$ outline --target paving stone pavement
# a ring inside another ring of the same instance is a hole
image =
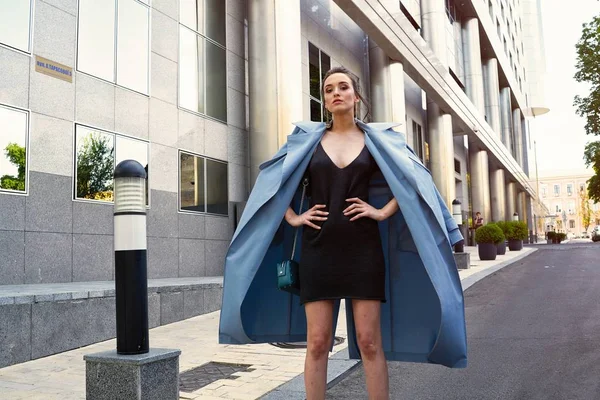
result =
[[[254,400],[291,381],[303,373],[305,349],[283,349],[267,344],[243,345],[218,345],[219,311],[149,330],[150,332],[150,346],[157,348],[173,348],[182,350],[180,361],[180,374],[184,372],[211,362],[249,365],[251,368],[231,374],[237,379],[219,379],[191,393],[180,392],[180,399],[189,400],[201,399],[208,400]],[[85,399],[85,363],[82,357],[87,354],[116,349],[115,339],[74,350],[0,369],[0,399],[5,400],[66,400]],[[526,248],[519,252],[510,252],[494,261],[479,261],[475,248],[466,247],[471,254],[471,268],[459,272],[464,285],[468,285],[499,268],[531,253],[534,249]],[[340,311],[336,336],[347,337],[346,329],[345,312]],[[331,357],[347,348],[346,340],[335,347]]]

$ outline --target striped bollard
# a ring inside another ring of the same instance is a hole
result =
[[[132,160],[124,160],[117,165],[114,174],[114,240],[115,262],[116,314],[117,353],[125,355],[149,353],[148,305],[147,294],[147,251],[146,228],[146,171],[139,162]]]

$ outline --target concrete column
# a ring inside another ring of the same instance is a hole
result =
[[[489,163],[487,151],[475,148],[469,152],[471,172],[472,209],[473,213],[480,212],[486,223],[491,221],[492,219],[490,196]]]
[[[375,45],[369,51],[371,82],[371,104],[373,119],[376,122],[394,122],[403,124],[399,128],[402,132],[407,130],[406,126],[404,84],[404,74],[403,65],[399,62],[392,61],[382,49]]]
[[[485,115],[485,102],[483,82],[483,76],[481,56],[481,49],[479,35],[479,22],[477,18],[468,18],[463,25],[463,36],[465,44],[464,50],[466,89],[466,93],[480,113]]]
[[[519,217],[519,221],[527,221],[527,216],[525,210],[526,210],[525,205],[525,197],[526,193],[519,190],[516,199],[516,211]]]
[[[492,221],[504,221],[508,219],[506,213],[507,208],[506,205],[506,192],[505,171],[501,168],[493,170],[490,174],[491,201],[492,217]]]
[[[454,157],[454,147],[452,129],[452,120],[450,115],[442,113],[436,103],[428,101],[427,108],[428,128],[430,144],[430,166],[433,179],[442,197],[446,202],[447,206],[450,207],[452,202],[455,198]]]
[[[525,173],[529,176],[529,154],[528,139],[530,134],[527,121],[523,118],[521,121],[522,125],[521,132],[522,132],[523,162],[522,166]]]
[[[511,93],[510,88],[507,87],[500,90],[500,108],[501,114],[502,136],[501,134],[502,141],[505,145],[505,146],[510,152],[512,143],[511,141],[512,133],[512,120],[511,97]]]
[[[488,117],[488,123],[499,137],[502,137],[502,129],[500,107],[499,76],[498,78],[498,62],[496,58],[488,59],[485,65],[486,74],[486,78],[484,82],[485,92],[487,103],[486,108],[487,106],[486,114]]]
[[[302,84],[301,19],[300,0],[286,0],[285,2],[269,0],[248,0],[249,106],[249,120],[250,124],[249,143],[251,182],[253,183],[258,173],[258,165],[271,157],[286,140],[286,136],[293,130],[292,122],[302,120],[303,104]]]
[[[452,125],[451,115],[443,114],[437,104],[428,98],[427,107],[428,130],[430,141],[430,163],[432,175],[435,183],[449,208],[455,197],[454,168],[454,155]],[[445,0],[423,0],[421,4],[423,36],[443,66],[448,67],[446,28],[447,16],[445,6]]]
[[[516,182],[509,182],[506,186],[506,220],[512,220],[514,212],[516,211]]]
[[[446,29],[446,22],[448,18],[446,14],[445,0],[421,0],[421,16],[423,37],[444,67],[448,67]]]
[[[522,167],[524,166],[523,159],[523,142],[522,125],[521,112],[518,108],[513,111],[513,128],[514,136],[513,134],[514,140],[515,158],[518,164]]]

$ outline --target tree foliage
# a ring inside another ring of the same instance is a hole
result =
[[[114,161],[114,149],[110,142],[110,138],[104,135],[97,133],[93,133],[84,139],[81,149],[77,152],[77,196],[81,198],[112,201]]]
[[[575,96],[574,103],[577,114],[586,120],[585,128],[586,134],[595,136],[600,135],[600,16],[595,16],[591,22],[583,24],[581,37],[576,45],[577,57],[576,67],[577,71],[574,77],[577,82],[589,84],[591,88],[588,97]],[[592,167],[595,174],[588,182],[588,197],[596,202],[600,202],[600,142],[594,141],[587,144],[584,151],[584,159],[588,167]]]
[[[582,219],[582,224],[584,228],[584,231],[587,231],[591,223],[592,214],[592,210],[591,208],[588,194],[584,188],[581,188],[580,193],[580,215]]]
[[[0,188],[11,190],[25,191],[26,149],[26,148],[14,143],[9,143],[5,149],[5,155],[11,163],[17,167],[17,176],[9,175],[4,175],[0,177]]]

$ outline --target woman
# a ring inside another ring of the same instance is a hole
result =
[[[365,146],[364,134],[355,122],[355,110],[361,98],[354,79],[344,68],[335,68],[324,76],[322,92],[326,109],[331,113],[333,122],[322,138],[309,164],[308,173],[311,191],[311,209],[298,216],[290,206],[284,218],[293,227],[305,225],[300,263],[301,303],[305,305],[308,328],[305,379],[307,399],[320,399],[325,397],[327,361],[332,335],[334,300],[351,299],[358,342],[371,399],[388,399],[388,378],[387,367],[381,343],[380,320],[380,302],[385,301],[385,264],[377,221],[384,221],[398,210],[398,204],[393,197],[383,209],[376,209],[368,203],[369,183],[378,166]]]
[[[462,291],[451,247],[462,239],[457,226],[432,182],[430,174],[406,145],[404,136],[390,129],[393,124],[365,124],[355,118],[355,110],[361,99],[354,76],[343,68],[334,68],[325,75],[322,89],[325,106],[332,115],[332,124],[300,123],[274,158],[260,165],[260,173],[233,238],[226,259],[219,342],[230,344],[283,341],[288,342],[307,340],[308,344],[305,365],[305,385],[308,400],[325,399],[328,352],[331,348],[339,300],[346,299],[350,358],[362,358],[370,399],[389,399],[389,387],[386,360],[438,363],[450,367],[466,367],[466,335]],[[275,264],[288,257],[295,228],[302,230],[299,297],[276,290]],[[308,211],[296,213],[300,182],[306,174],[309,178],[311,204]]]

